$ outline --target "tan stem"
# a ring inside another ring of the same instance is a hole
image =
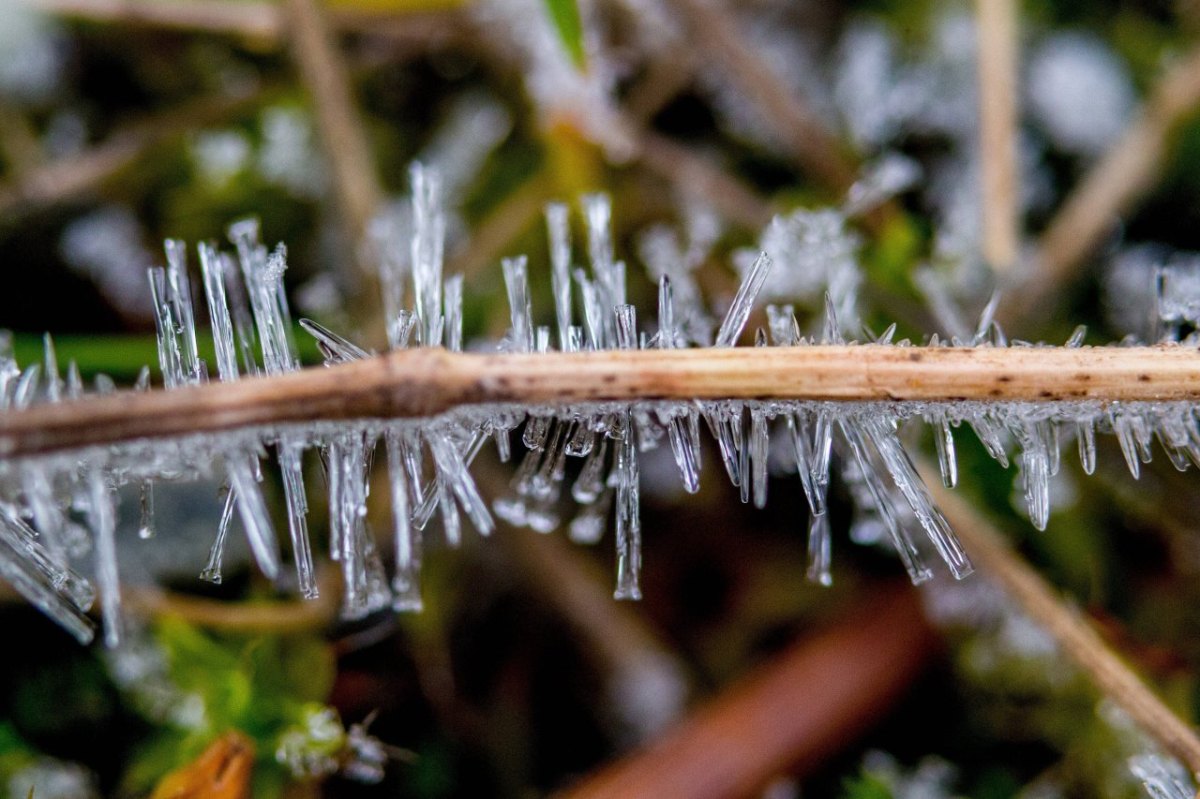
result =
[[[1116,703],[1152,738],[1167,751],[1184,762],[1193,773],[1200,773],[1200,741],[1194,729],[1178,718],[1104,642],[1091,626],[1061,599],[1050,585],[1027,563],[1011,549],[985,519],[958,495],[941,487],[935,470],[923,465],[923,476],[968,553],[983,573],[998,583],[1019,605],[1023,611],[1051,634],[1068,657],[1091,678],[1105,695]]]
[[[1017,12],[1015,0],[977,0],[979,55],[981,173],[983,193],[983,258],[1000,275],[1015,266],[1019,249],[1019,224],[1017,146]]]
[[[840,401],[1163,401],[1200,399],[1200,354],[1178,347],[1039,348],[930,348],[863,345],[527,354],[464,354],[429,348],[395,352],[339,366],[177,390],[103,396],[0,414],[0,457],[23,456],[138,439],[202,434],[255,426],[343,419],[429,417],[466,404],[507,403],[526,405],[662,399],[794,399]]]

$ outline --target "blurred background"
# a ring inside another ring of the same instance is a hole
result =
[[[288,245],[287,289],[294,311],[370,344],[378,307],[369,273],[373,249],[403,210],[413,160],[441,171],[448,214],[446,274],[464,274],[466,341],[497,340],[509,322],[499,258],[527,252],[536,308],[552,308],[543,205],[601,191],[612,196],[616,254],[630,263],[630,301],[651,310],[659,273],[690,273],[715,308],[724,308],[759,246],[793,259],[765,291],[812,325],[833,278],[856,280],[867,329],[898,325],[897,338],[971,331],[994,286],[983,251],[977,12],[972,3],[935,0],[800,1],[575,0],[285,0],[0,0],[0,320],[21,363],[40,359],[45,331],[88,380],[103,372],[126,386],[157,357],[146,268],[163,263],[162,239],[222,240],[231,221],[259,217],[265,241]],[[221,586],[196,580],[220,517],[219,484],[164,487],[156,497],[156,539],[139,541],[136,491],[122,502],[121,565],[140,624],[123,649],[80,648],[42,616],[5,594],[0,672],[0,790],[11,796],[286,796],[529,797],[547,795],[822,797],[1135,797],[1143,794],[1126,761],[1151,746],[982,574],[957,584],[944,572],[918,591],[840,477],[831,487],[834,570],[829,588],[807,580],[807,506],[782,455],[765,511],[741,504],[706,448],[700,493],[686,495],[665,446],[642,458],[643,602],[612,601],[612,550],[502,525],[493,538],[426,554],[423,612],[339,623],[334,599],[303,605],[263,583],[234,535]],[[1020,5],[1017,164],[1023,248],[1066,265],[1037,298],[1041,312],[1004,317],[1009,337],[1060,342],[1085,323],[1088,343],[1155,337],[1156,267],[1200,259],[1200,66],[1193,65],[1200,9],[1193,1],[1057,0]],[[1027,522],[1016,469],[1003,470],[966,434],[957,436],[962,495],[989,517],[1187,722],[1200,715],[1200,491],[1161,458],[1133,482],[1114,443],[1101,441],[1097,474],[1085,478],[1072,452],[1052,486],[1054,512],[1044,534]],[[1118,151],[1141,161],[1115,177],[1117,196],[1085,224],[1051,236],[1075,192]],[[484,453],[476,476],[488,500],[504,494],[512,468]],[[860,215],[843,213],[867,180],[893,196]],[[777,735],[755,738],[741,720],[772,710]],[[315,491],[309,520],[319,541],[328,515]],[[633,783],[604,795],[614,762]],[[321,362],[315,345],[300,335],[305,363]],[[281,486],[265,484],[282,520]],[[664,790],[662,774],[694,776]],[[386,536],[386,508],[371,526]]]

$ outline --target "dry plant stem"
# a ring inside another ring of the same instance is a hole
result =
[[[1011,322],[1035,317],[1045,307],[1040,301],[1056,296],[1059,288],[1075,278],[1082,264],[1119,220],[1155,182],[1172,134],[1181,120],[1200,105],[1200,48],[1196,48],[1171,67],[1155,87],[1134,121],[1121,138],[1086,175],[1064,203],[1039,240],[1036,270],[1009,300],[1002,317]]]
[[[769,203],[738,178],[722,170],[708,158],[668,138],[649,131],[639,131],[634,137],[638,160],[644,168],[675,184],[682,190],[694,195],[701,201],[709,204],[728,220],[755,230],[760,229],[770,222],[773,212]]]
[[[935,469],[923,464],[921,471],[935,498],[969,554],[981,571],[1002,586],[1024,611],[1052,635],[1066,655],[1091,678],[1106,696],[1115,702],[1152,738],[1167,751],[1184,762],[1193,773],[1200,773],[1200,741],[1194,729],[1181,720],[1109,649],[1101,637],[1080,616],[1063,601],[1043,578],[1004,542],[999,533],[968,504],[953,492],[942,488]]]
[[[320,630],[330,626],[337,618],[339,593],[336,580],[322,579],[319,597],[315,600],[302,600],[247,602],[233,602],[203,598],[138,586],[126,586],[122,588],[123,601],[133,613],[156,617],[176,617],[200,627],[234,633],[260,633],[283,634]]]
[[[281,4],[273,2],[209,0],[46,0],[24,0],[45,13],[90,23],[118,24],[192,32],[224,34],[282,43],[285,39],[286,22]],[[330,9],[330,22],[339,31],[389,39],[394,42],[414,46],[454,38],[458,32],[456,21],[459,12],[450,10],[394,13],[367,12],[349,8]]]
[[[0,186],[0,219],[76,198],[110,180],[137,161],[148,149],[194,129],[212,124],[252,108],[261,101],[265,90],[259,89],[201,98],[120,130],[103,143],[74,156],[35,167],[21,174],[17,182]]]
[[[462,406],[491,403],[527,405],[662,399],[797,399],[839,401],[1053,401],[1058,400],[1159,401],[1200,399],[1200,355],[1179,347],[1035,348],[932,348],[861,345],[529,354],[452,353],[436,348],[399,351],[339,366],[169,391],[101,396],[0,414],[0,457],[18,457],[131,440],[204,434],[254,426],[344,419],[429,417]]]
[[[357,286],[360,311],[365,318],[377,318],[377,271],[365,255],[364,246],[371,221],[381,208],[384,195],[363,122],[353,100],[349,71],[336,45],[323,12],[315,0],[283,0],[291,31],[294,59],[311,96],[314,112],[331,169],[337,200],[347,225],[354,260],[358,265]]]
[[[982,157],[983,219],[983,258],[1000,275],[1009,272],[1016,262],[1019,251],[1019,214],[1017,180],[1017,60],[1018,56],[1016,0],[976,0],[979,46],[980,140]]]
[[[856,612],[782,653],[756,674],[734,686],[646,748],[592,775],[562,795],[570,799],[653,799],[676,796],[697,799],[726,799],[756,795],[771,779],[784,773],[805,774],[863,732],[916,676],[933,647],[935,637],[922,616],[915,591],[906,587],[880,592]]]
[[[837,141],[823,126],[803,101],[785,87],[747,44],[748,40],[739,30],[737,24],[724,7],[707,0],[672,0],[673,5],[683,13],[699,48],[712,53],[724,63],[731,76],[759,107],[765,120],[784,147],[806,171],[836,192],[845,192],[856,178],[856,166],[845,154]]]

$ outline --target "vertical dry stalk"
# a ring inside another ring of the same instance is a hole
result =
[[[1068,607],[1044,579],[1003,541],[999,533],[958,495],[941,487],[937,471],[926,464],[921,464],[922,476],[971,557],[983,573],[997,582],[1024,612],[1047,630],[1070,659],[1090,677],[1105,695],[1121,707],[1143,731],[1167,751],[1184,762],[1193,773],[1200,773],[1200,740],[1194,730],[1171,711],[1104,642],[1102,638],[1072,609]]]
[[[1017,145],[1018,116],[1017,111],[1017,12],[1015,0],[977,0],[981,167],[983,194],[983,258],[997,274],[1003,276],[1011,271],[1019,255],[1019,223]]]
[[[313,107],[321,137],[330,162],[335,192],[348,229],[358,265],[358,299],[364,318],[377,318],[378,295],[376,271],[363,251],[365,239],[371,221],[381,207],[384,195],[363,123],[353,99],[350,78],[346,65],[336,46],[327,21],[315,0],[286,0],[285,4],[293,38],[295,60],[304,82],[312,96]]]

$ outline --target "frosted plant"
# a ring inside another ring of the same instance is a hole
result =
[[[1051,36],[1037,46],[1031,55],[1026,83],[1030,109],[1035,119],[1059,148],[1067,152],[1090,158],[1098,156],[1126,129],[1136,103],[1136,96],[1128,70],[1101,38],[1086,33],[1066,32]]]
[[[53,21],[30,6],[17,0],[0,0],[0,98],[27,103],[37,103],[47,100],[58,87],[64,65],[64,43],[59,30]]]
[[[951,799],[954,795],[951,787],[958,777],[957,770],[948,762],[936,756],[925,757],[911,770],[904,769],[891,754],[878,750],[870,750],[864,755],[862,769],[866,774],[888,787],[894,799]]]
[[[474,6],[473,11],[481,26],[494,35],[495,44],[508,49],[516,62],[522,65],[527,92],[535,103],[545,125],[565,118],[581,126],[589,139],[602,145],[618,161],[628,158],[632,146],[618,117],[614,99],[615,71],[596,42],[591,41],[593,26],[584,25],[587,69],[579,69],[572,62],[546,13],[545,5],[534,0],[487,0]],[[591,8],[585,4],[580,10],[586,14]]]
[[[150,295],[145,290],[145,271],[153,261],[153,257],[143,244],[143,229],[132,210],[123,206],[111,205],[102,207],[72,221],[63,231],[59,245],[64,259],[73,269],[91,278],[106,298],[125,314],[138,318],[148,319],[153,316]]]
[[[200,175],[207,183],[217,188],[225,186],[248,165],[251,154],[251,143],[246,135],[235,129],[197,133],[190,142],[190,155]]]
[[[256,158],[258,171],[266,179],[285,188],[299,197],[318,197],[326,187],[328,181],[323,160],[319,157],[311,120],[301,109],[285,106],[273,106],[264,110],[261,116],[261,143]]]
[[[1153,799],[1192,799],[1196,792],[1193,782],[1182,765],[1173,759],[1154,754],[1143,754],[1131,758],[1129,762],[1130,769],[1136,778],[1142,782],[1148,795]]]
[[[381,260],[390,356],[376,356],[317,322],[299,319],[299,328],[315,339],[329,370],[300,370],[283,282],[287,249],[265,247],[252,220],[229,229],[232,253],[205,242],[197,248],[199,299],[183,243],[167,241],[164,267],[149,270],[164,391],[140,398],[157,403],[208,397],[258,397],[248,404],[204,404],[199,418],[128,412],[123,396],[80,401],[85,389],[73,363],[63,373],[49,337],[42,363],[20,367],[0,342],[0,576],[83,642],[94,634],[86,613],[98,596],[107,644],[117,644],[124,633],[114,491],[129,484],[141,499],[141,535],[153,535],[153,483],[215,477],[224,482],[224,509],[201,577],[220,582],[224,552],[235,514],[260,572],[315,598],[315,551],[324,550],[342,571],[344,616],[421,608],[420,565],[437,517],[443,542],[456,547],[472,531],[487,536],[498,517],[545,534],[562,527],[578,543],[602,540],[611,523],[617,554],[616,597],[639,598],[643,531],[639,512],[641,453],[668,448],[686,492],[698,491],[702,477],[701,429],[709,430],[723,471],[746,503],[766,505],[770,463],[783,446],[808,504],[809,577],[829,584],[835,531],[827,515],[831,469],[841,468],[858,508],[851,537],[888,543],[916,583],[932,578],[937,560],[956,578],[966,577],[973,567],[910,457],[903,428],[923,420],[933,432],[943,484],[957,484],[956,438],[969,428],[1001,465],[1016,464],[1021,495],[1033,525],[1046,528],[1052,484],[1072,440],[1087,473],[1096,467],[1095,434],[1112,432],[1134,477],[1158,446],[1179,470],[1200,462],[1200,426],[1189,394],[1167,402],[1136,379],[1107,394],[1042,392],[971,389],[953,377],[927,395],[894,401],[906,385],[820,388],[821,375],[889,374],[899,367],[923,375],[917,385],[937,384],[937,364],[948,358],[992,361],[1017,372],[1030,357],[1088,364],[1082,328],[1061,348],[1008,341],[992,317],[995,301],[950,341],[894,342],[895,326],[856,343],[858,272],[844,210],[806,211],[776,221],[763,237],[771,247],[743,266],[743,282],[723,314],[707,309],[691,273],[716,235],[698,216],[685,240],[659,230],[643,242],[648,271],[657,284],[656,322],[628,303],[629,274],[611,238],[609,198],[594,194],[581,200],[586,240],[571,242],[568,205],[547,207],[550,264],[539,268],[520,256],[502,262],[510,326],[492,355],[463,353],[463,280],[443,273],[445,218],[437,173],[413,166],[409,235]],[[1167,265],[1159,281],[1165,341],[1186,334],[1197,304],[1190,270]],[[22,432],[21,422],[70,401],[68,421],[102,407],[114,422],[87,425],[75,447]],[[392,514],[391,574],[368,526],[371,464],[386,464]],[[827,295],[808,335],[788,304],[767,306],[767,327],[750,331],[752,314],[768,291],[783,299],[790,284]],[[329,499],[328,543],[312,543],[304,462],[319,453]],[[484,446],[517,463],[508,490],[485,499],[469,470]],[[645,382],[698,356],[709,360],[718,388]],[[289,547],[282,548],[262,491],[268,468],[279,470],[286,508]],[[543,317],[529,291],[534,268],[549,274],[554,306]],[[199,357],[197,318],[207,318],[215,344],[215,369]],[[1184,348],[1133,351],[1138,371],[1155,358],[1184,363]],[[813,384],[791,382],[785,365],[829,358],[800,370]],[[75,570],[74,561],[95,548],[93,580]],[[873,188],[901,185],[882,170],[862,184]],[[112,381],[100,379],[93,394],[112,394]],[[780,268],[793,283],[771,289]],[[258,387],[277,386],[279,401]]]
[[[81,765],[41,756],[32,763],[16,770],[8,779],[7,795],[14,797],[36,796],[40,799],[90,799],[101,796],[94,775]]]
[[[739,16],[739,31],[773,77],[793,95],[804,98],[806,105],[818,119],[829,121],[835,112],[826,85],[821,76],[821,58],[818,44],[805,30],[803,25],[796,25],[786,18],[795,10],[789,3],[775,3],[755,15]],[[778,132],[764,121],[760,107],[756,106],[719,63],[705,60],[701,65],[701,82],[723,126],[731,134],[773,149],[780,149],[783,145]]]

